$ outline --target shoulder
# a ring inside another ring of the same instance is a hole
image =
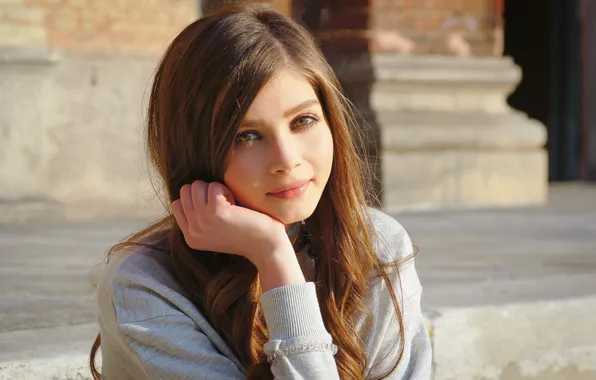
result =
[[[160,242],[150,241],[143,241],[143,245],[134,246],[113,252],[105,265],[104,271],[100,282],[100,286],[112,289],[129,284],[142,284],[145,286],[176,285],[173,283],[172,270],[168,254],[160,249]]]
[[[399,281],[399,292],[408,297],[415,295],[420,293],[422,288],[417,272],[415,262],[416,257],[414,248],[410,237],[403,226],[393,217],[377,209],[369,207],[367,210],[370,217],[369,224],[374,251],[383,263],[390,264],[385,269],[387,274],[391,275],[392,281]],[[384,284],[371,287],[371,293],[383,293],[384,297],[388,297],[388,293],[384,289]]]
[[[391,216],[375,208],[368,208],[373,247],[381,260],[386,263],[397,263],[383,268],[388,277],[384,278],[374,275],[369,285],[366,300],[367,306],[371,313],[371,320],[363,318],[359,320],[360,333],[364,342],[367,358],[367,378],[377,378],[391,369],[397,361],[397,366],[388,378],[422,378],[427,379],[431,356],[430,342],[421,308],[422,287],[416,270],[414,250],[410,237],[402,225]],[[403,341],[403,351],[400,357],[398,341]]]
[[[411,239],[405,229],[396,219],[382,211],[372,207],[367,207],[368,222],[374,249],[383,261],[388,262],[404,259],[412,255],[414,251]]]
[[[151,318],[178,313],[192,305],[186,298],[174,277],[169,255],[152,242],[145,246],[140,246],[113,253],[109,259],[98,282],[97,295],[100,315],[112,314],[119,324],[137,320]]]

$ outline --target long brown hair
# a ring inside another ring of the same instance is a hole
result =
[[[148,109],[147,132],[148,155],[164,186],[168,204],[179,198],[181,187],[196,180],[223,182],[226,159],[232,148],[237,128],[260,89],[281,69],[289,65],[298,69],[311,84],[322,106],[333,137],[334,157],[329,181],[312,216],[304,222],[311,237],[311,251],[317,258],[317,292],[325,325],[339,349],[335,358],[340,377],[347,380],[362,379],[367,364],[363,338],[356,327],[357,316],[365,316],[370,324],[370,311],[366,309],[364,298],[373,276],[386,281],[396,312],[401,336],[396,345],[398,359],[387,375],[395,369],[403,353],[403,320],[385,263],[375,253],[373,247],[374,228],[367,222],[368,212],[366,205],[371,203],[370,181],[360,131],[350,102],[342,95],[338,81],[309,33],[295,22],[266,8],[251,6],[232,6],[193,22],[176,37],[163,55],[154,77]],[[209,252],[197,252],[188,247],[169,209],[169,215],[112,248],[110,254],[128,247],[139,245],[143,239],[160,231],[169,235],[169,253],[177,279],[185,293],[224,339],[247,370],[247,379],[273,379],[262,348],[269,338],[264,317],[257,303],[261,292],[257,269],[248,261],[238,256]],[[94,379],[102,378],[93,362],[100,344],[99,334],[91,351],[90,365]]]

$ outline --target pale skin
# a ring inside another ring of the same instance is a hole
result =
[[[227,164],[224,176],[225,184],[198,181],[182,187],[179,199],[172,204],[174,215],[188,245],[194,249],[220,252],[244,256],[256,266],[263,291],[287,285],[298,284],[305,281],[291,242],[286,232],[294,223],[306,219],[314,212],[330,174],[333,157],[333,143],[331,133],[320,104],[312,87],[298,71],[289,68],[281,71],[264,86],[251,105],[238,130],[235,146]],[[282,193],[278,191],[306,183],[306,185]]]

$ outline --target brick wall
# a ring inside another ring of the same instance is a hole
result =
[[[178,32],[198,16],[198,0],[0,0],[0,45],[33,45],[52,46],[74,51],[145,52],[152,53],[161,52]],[[333,40],[339,35],[356,49],[363,43],[367,49],[377,52],[395,52],[404,54],[477,55],[501,55],[502,37],[501,16],[502,0],[328,0],[331,10],[323,15],[319,30]],[[260,0],[289,15],[292,0]],[[203,0],[215,6],[229,1]],[[317,5],[319,0],[293,0],[294,3],[307,1]]]
[[[56,47],[68,50],[88,52],[145,52],[150,53],[161,52],[178,32],[197,17],[197,0],[0,0],[0,44],[11,45],[37,45]]]
[[[429,55],[485,56],[486,55],[502,55],[502,0],[329,0],[329,5],[323,10],[321,21],[316,29],[323,42],[334,45],[339,38],[344,46],[337,49],[364,49],[375,52],[394,52],[404,54]]]
[[[199,0],[0,0],[0,45],[41,46],[48,46],[83,52],[135,52],[160,53],[179,31],[199,16]],[[278,11],[289,15],[291,0],[262,0],[261,3],[268,4]],[[230,1],[204,0],[206,8],[216,8],[221,4]]]
[[[373,0],[372,28],[376,31],[398,33],[405,39],[412,41],[411,52],[418,54],[467,55],[493,55],[495,46],[495,28],[500,26],[501,15],[498,2],[494,0]],[[383,50],[383,44],[375,44],[375,49]]]

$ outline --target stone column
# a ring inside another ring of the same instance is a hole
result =
[[[376,81],[371,93],[371,104],[381,128],[381,154],[383,178],[383,201],[386,211],[412,209],[458,208],[539,204],[545,201],[547,196],[547,156],[543,147],[546,141],[545,126],[508,106],[505,100],[520,79],[520,70],[508,58],[480,57],[463,59],[433,56],[403,56],[376,54],[372,60]],[[345,76],[352,77],[359,68],[355,65],[344,69]]]

